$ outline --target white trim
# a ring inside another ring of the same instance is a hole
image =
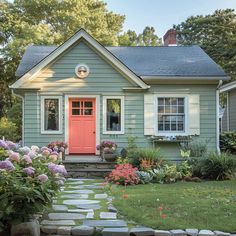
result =
[[[230,119],[229,114],[230,116],[229,111],[230,107],[229,106],[229,92],[227,92],[226,99],[226,104],[227,102],[226,107],[227,105],[226,109],[227,121],[226,120],[227,124],[227,131],[231,130],[230,129]]]
[[[125,117],[124,110],[124,96],[103,96],[103,134],[124,134],[125,119],[123,118]],[[106,130],[107,118],[107,99],[120,99],[121,101],[121,130],[119,131],[108,131]]]
[[[216,146],[217,152],[220,152],[220,146],[219,148],[220,143],[218,142],[220,142],[219,137],[220,133],[219,128],[219,93],[220,93],[218,89],[216,91]]]
[[[232,81],[234,82],[231,82],[220,87],[220,93],[229,91],[235,88],[236,88],[236,81]]]
[[[189,108],[188,104],[189,96],[188,94],[157,94],[159,95],[155,95],[154,102],[154,113],[155,111],[154,120],[154,126],[155,136],[185,136],[189,135],[189,124],[188,120],[189,118],[188,116],[189,112]],[[173,97],[180,98],[184,98],[184,107],[185,111],[184,113],[185,119],[184,132],[171,132],[173,131],[168,132],[158,131],[158,98],[165,98],[168,97]]]
[[[47,95],[49,96],[40,96],[41,102],[41,130],[41,134],[63,134],[62,127],[62,96],[53,96]],[[44,127],[44,113],[45,111],[44,106],[45,102],[44,104],[45,99],[58,99],[58,101],[59,109],[58,107],[59,113],[59,121],[58,119],[59,125],[59,129],[55,131],[49,130],[45,130]]]
[[[14,92],[13,88],[12,90],[12,93],[16,96],[22,99],[22,146],[24,146],[24,122],[25,108],[24,110],[25,103],[24,96],[21,95]]]
[[[96,100],[96,146],[100,144],[100,95],[75,95],[71,94],[69,95],[65,95],[64,100],[65,111],[64,112],[65,122],[64,126],[65,138],[65,143],[66,141],[69,145],[69,129],[68,131],[69,125],[69,121],[68,117],[69,113],[69,99],[72,98],[95,98]],[[96,150],[96,155],[98,155],[100,154],[99,150]],[[69,154],[69,148],[67,148],[66,153],[67,154]]]
[[[70,38],[64,43],[54,50],[50,55],[46,57],[29,71],[25,74],[23,76],[10,86],[10,88],[19,88],[26,80],[30,80],[36,77],[40,71],[59,56],[71,46],[76,43],[76,42],[82,38],[86,40],[93,48],[99,52],[111,63],[124,73],[128,78],[128,79],[142,88],[147,89],[151,87],[149,86],[144,82],[132,71],[119,60],[109,51],[103,46],[100,44],[91,36],[83,29],[80,29],[79,31]]]

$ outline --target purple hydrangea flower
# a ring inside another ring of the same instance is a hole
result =
[[[55,151],[54,151],[50,153],[52,154],[50,155],[54,155],[59,156],[57,152]]]
[[[59,180],[55,182],[58,184],[56,185],[63,186],[64,185],[64,181],[63,180]]]
[[[10,170],[14,170],[15,168],[11,161],[7,160],[3,160],[5,161],[0,161],[0,169]]]
[[[34,175],[35,171],[36,170],[32,167],[26,167],[28,168],[24,168],[23,170],[26,174],[30,176]]]
[[[37,156],[37,153],[34,151],[32,150],[27,154],[31,157],[29,158],[33,158]]]
[[[65,150],[64,146],[63,148],[62,146],[59,150],[60,152],[64,152]]]
[[[17,148],[17,144],[13,143],[15,142],[10,141],[6,141],[6,143],[9,149],[12,150],[16,150]]]
[[[23,155],[27,155],[31,150],[29,147],[25,146],[21,148],[19,148],[19,152],[23,154]]]
[[[53,147],[53,151],[56,152],[58,152],[58,147],[54,146],[56,147]]]
[[[31,150],[36,153],[37,153],[41,150],[40,149],[38,146],[34,145],[32,147],[31,145]]]
[[[49,171],[50,171],[54,174],[58,174],[67,175],[67,172],[64,166],[65,165],[58,165],[53,163],[49,163],[48,166]]]
[[[9,148],[6,142],[7,141],[1,140],[0,141],[0,148],[2,148],[6,150],[10,149]]]
[[[43,183],[47,181],[48,180],[48,176],[44,174],[42,174],[38,176],[38,180]]]

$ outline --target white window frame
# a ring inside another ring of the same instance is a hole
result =
[[[62,128],[62,96],[41,96],[41,134],[61,134],[63,133]],[[44,104],[45,106],[45,100],[47,99],[58,99],[58,103],[59,107],[58,109],[59,113],[59,121],[58,119],[59,125],[59,129],[57,130],[46,130],[44,129],[45,119],[45,109]]]
[[[188,104],[189,96],[185,94],[160,94],[155,96],[154,108],[155,116],[154,114],[155,124],[154,128],[155,130],[155,136],[185,136],[189,135],[189,121],[188,123],[189,118],[188,113],[189,115],[189,108]],[[158,131],[158,98],[184,98],[184,117],[185,115],[184,122],[184,132],[182,132],[176,131],[178,132],[170,131]]]
[[[124,134],[124,128],[125,124],[124,123],[125,121],[124,116],[125,118],[124,109],[124,96],[103,96],[103,134]],[[121,130],[119,131],[108,131],[106,130],[107,126],[107,100],[110,99],[120,99],[121,101]]]

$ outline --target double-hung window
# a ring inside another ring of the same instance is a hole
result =
[[[47,96],[42,96],[41,99],[41,133],[48,134],[52,134],[61,133],[62,131],[62,125],[61,118],[62,118],[61,114],[62,108],[61,109],[62,104],[62,100],[61,102],[62,97],[58,96],[51,96],[45,97]]]
[[[106,134],[124,134],[124,97],[122,96],[104,96],[103,99],[103,133]]]
[[[186,98],[184,97],[158,97],[157,100],[157,133],[162,134],[174,134],[172,135],[184,133],[186,132]]]

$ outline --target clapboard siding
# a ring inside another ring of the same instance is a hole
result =
[[[199,140],[204,141],[209,140],[209,149],[216,150],[216,107],[215,103],[216,99],[215,94],[216,86],[212,85],[173,85],[169,84],[163,85],[153,85],[149,91],[143,92],[125,92],[122,87],[134,87],[134,85],[125,78],[109,64],[95,52],[84,42],[80,42],[62,55],[53,63],[46,68],[34,79],[27,84],[27,88],[41,88],[40,92],[25,92],[25,108],[24,106],[25,117],[24,130],[25,144],[29,146],[35,144],[43,146],[54,140],[65,140],[65,123],[64,104],[65,95],[69,94],[88,95],[100,95],[100,123],[100,136],[101,140],[111,140],[115,141],[120,149],[127,146],[127,137],[130,135],[135,136],[137,145],[141,147],[152,147],[152,143],[144,135],[144,93],[157,94],[200,94],[200,133]],[[105,95],[123,95],[125,99],[125,135],[107,135],[103,134],[102,100]],[[62,122],[63,134],[41,134],[41,118],[40,95],[46,96],[47,92],[62,96],[63,112]],[[172,159],[179,158],[180,154],[178,143],[161,143],[156,145],[161,151],[164,157]],[[75,77],[74,68],[79,63],[86,63],[90,69],[90,74],[86,79],[82,80]]]
[[[234,131],[236,131],[236,89],[229,91],[229,102],[228,100],[229,104],[229,130]]]

